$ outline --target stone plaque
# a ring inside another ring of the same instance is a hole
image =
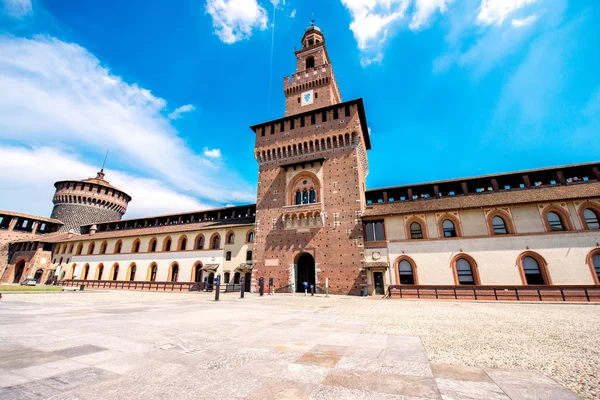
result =
[[[280,266],[279,259],[265,259],[265,266]]]

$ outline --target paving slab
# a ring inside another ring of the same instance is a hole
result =
[[[484,368],[486,372],[495,383],[513,400],[536,400],[541,399],[564,400],[575,400],[578,398],[574,394],[561,386],[553,380],[536,371],[499,369],[494,369]]]
[[[491,378],[488,375],[482,368],[471,367],[467,366],[462,366],[439,364],[431,364],[431,369],[434,377],[437,378],[459,381],[484,382],[492,382]]]
[[[512,400],[495,383],[491,382],[474,381],[456,380],[436,378],[435,380],[443,400]]]

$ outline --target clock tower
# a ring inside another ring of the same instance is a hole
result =
[[[296,73],[284,79],[284,92],[286,99],[285,117],[250,127],[256,135],[255,158],[259,165],[252,281],[254,287],[261,276],[268,282],[271,277],[277,291],[304,291],[304,284],[315,286],[317,292],[324,292],[327,280],[331,293],[358,294],[367,281],[363,266],[364,246],[362,227],[362,213],[365,208],[365,180],[368,173],[367,151],[371,146],[362,98],[342,102],[325,44],[325,38],[320,29],[312,24],[302,36],[302,48],[296,51]]]
[[[340,103],[341,98],[327,51],[324,36],[319,28],[315,26],[313,21],[312,25],[307,29],[302,39],[302,48],[296,51],[296,74],[284,78],[284,90],[286,97],[286,107],[285,116],[290,115]]]

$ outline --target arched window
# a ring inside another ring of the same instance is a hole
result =
[[[253,243],[254,241],[254,231],[250,231],[247,236],[247,242],[249,243]]]
[[[197,250],[202,250],[204,247],[204,236],[200,234],[200,235],[197,236],[196,241],[196,246],[195,246]]]
[[[232,256],[232,252],[231,251],[227,251],[226,254],[226,261],[230,261]]]
[[[233,232],[232,232],[227,235],[227,244],[234,244],[235,238],[235,236]]]
[[[74,246],[72,243],[69,247],[69,253],[72,253],[73,252],[73,248]]]
[[[102,279],[103,271],[103,264],[99,264],[97,268],[96,278],[97,280],[101,280]]]
[[[584,210],[583,214],[586,225],[587,225],[587,229],[600,229],[600,223],[599,218],[597,214],[594,210],[588,208]]]
[[[407,284],[411,285],[415,284],[415,277],[414,273],[413,266],[408,260],[404,259],[398,263],[398,268],[399,274],[400,284]]]
[[[410,225],[410,229],[411,239],[422,239],[423,237],[423,233],[421,225],[417,222],[412,222]]]
[[[561,216],[558,213],[551,211],[549,212],[548,212],[546,217],[551,231],[564,231],[565,229]]]
[[[496,235],[508,234],[508,230],[507,229],[506,224],[503,218],[499,216],[494,216],[492,219],[492,224],[493,230]]]
[[[139,239],[136,239],[133,244],[132,247],[132,252],[134,253],[138,253],[140,248],[140,243],[141,243]]]
[[[219,249],[220,245],[220,238],[218,234],[215,234],[212,239],[211,248],[212,249]]]
[[[246,260],[247,262],[251,262],[252,260],[253,252],[250,250],[248,250],[246,256]]]
[[[90,267],[89,264],[86,264],[83,269],[82,276],[83,281],[88,279],[89,271]]]
[[[175,263],[171,265],[170,272],[169,276],[170,282],[177,282],[178,280],[179,265],[176,263]]]
[[[178,249],[181,251],[185,251],[187,246],[187,238],[186,236],[182,236],[179,240],[179,244]]]
[[[454,224],[451,220],[447,219],[443,221],[442,225],[443,233],[444,237],[456,237],[457,235],[456,229]]]
[[[129,268],[129,272],[128,277],[130,281],[134,281],[135,280],[136,268],[136,264],[134,263],[132,263]]]
[[[238,272],[237,271],[234,275],[234,284],[240,284],[240,273]]]
[[[81,255],[82,253],[83,248],[83,244],[81,243],[79,243],[77,249],[76,255]]]
[[[312,187],[309,192],[309,202],[312,203],[316,203],[316,192]]]
[[[225,272],[224,275],[224,282],[225,284],[229,284],[230,280],[230,272]]]
[[[591,254],[590,261],[589,260],[591,271],[592,269],[593,276],[596,284],[600,284],[600,250],[597,249],[596,251]]]
[[[171,240],[169,237],[165,239],[163,247],[163,251],[170,251],[171,249]]]
[[[63,260],[62,256],[59,261],[59,265],[62,265]]]
[[[149,242],[148,251],[151,252],[155,252],[157,247],[157,240],[158,239],[154,238]]]
[[[93,242],[91,243],[90,244],[88,248],[88,253],[86,254],[90,255],[94,253],[95,245],[95,243]]]
[[[302,203],[304,204],[308,204],[309,197],[308,192],[305,188],[302,193]]]
[[[454,279],[456,285],[480,285],[479,276],[475,260],[471,257],[465,254],[458,254],[452,261],[452,266],[454,270]]]
[[[115,245],[114,253],[117,254],[121,253],[122,247],[122,242],[120,239]]]
[[[523,271],[525,275],[526,281],[528,285],[545,284],[543,276],[540,267],[538,263],[534,258],[527,256],[522,259]]]
[[[157,273],[157,265],[154,263],[152,263],[149,268],[148,271],[147,280],[151,282],[155,282],[156,281]]]
[[[315,67],[315,58],[313,57],[308,57],[306,60],[306,69],[313,68]]]
[[[298,205],[302,204],[302,197],[301,192],[299,189],[296,193],[295,202],[296,205]]]
[[[113,266],[112,279],[114,281],[116,281],[118,277],[119,267],[118,263]]]

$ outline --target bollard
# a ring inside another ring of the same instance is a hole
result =
[[[244,292],[245,284],[244,282],[245,278],[243,277],[241,277],[240,282],[241,287],[240,290],[240,298],[244,298]]]
[[[259,291],[261,298],[264,294],[264,277],[260,277],[259,280]]]
[[[218,274],[215,281],[216,290],[215,293],[215,301],[219,301],[220,291],[220,278],[221,278],[220,274]]]
[[[310,285],[311,289],[311,296],[314,296],[315,290],[315,288],[313,284]]]

